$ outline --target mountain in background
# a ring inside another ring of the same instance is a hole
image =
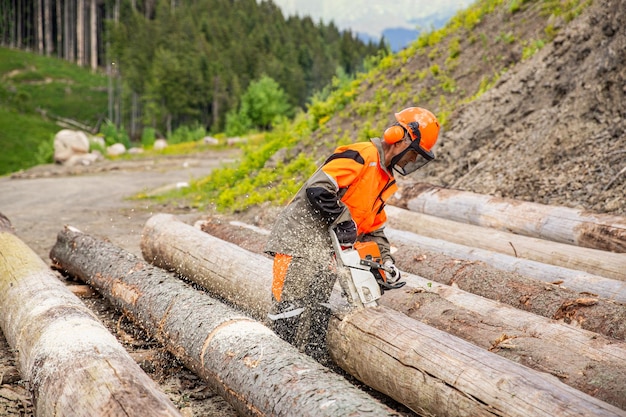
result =
[[[469,6],[474,1],[470,0],[441,0],[436,2],[421,0],[398,0],[394,2],[389,2],[385,0],[321,0],[313,2],[309,0],[272,0],[276,5],[280,7],[285,15],[311,16],[315,21],[322,20],[327,23],[333,21],[340,30],[350,30],[357,33],[360,39],[378,41],[383,35],[394,51],[401,49],[406,46],[419,35],[420,30],[428,30],[442,27],[456,12]]]
[[[409,45],[417,39],[422,31],[429,31],[439,29],[445,25],[449,19],[453,17],[456,12],[457,11],[449,10],[436,15],[430,16],[426,18],[416,19],[412,20],[414,29],[402,27],[387,28],[383,30],[382,35],[386,42],[394,53],[399,51]],[[364,40],[361,33],[356,34],[360,39]],[[378,41],[379,40],[373,37],[374,41]]]

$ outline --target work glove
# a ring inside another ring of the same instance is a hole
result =
[[[349,220],[338,223],[335,228],[335,232],[337,236],[338,242],[342,245],[349,245],[353,244],[356,240],[357,236],[357,230],[355,222],[353,220]]]
[[[389,284],[394,284],[398,282],[401,278],[401,274],[400,272],[391,260],[387,260],[386,262],[385,260],[384,266],[386,269],[386,282]]]

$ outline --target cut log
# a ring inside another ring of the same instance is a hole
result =
[[[496,353],[501,356],[538,370],[550,373],[560,378],[564,383],[626,410],[626,375],[622,375],[626,367],[626,344],[579,328],[566,325],[476,295],[411,274],[403,274],[407,286],[399,291],[387,291],[380,300],[381,304]],[[211,219],[195,223],[196,227],[219,238],[228,239],[257,253],[261,251],[267,236],[263,230],[245,224]],[[609,312],[604,317],[597,312],[596,326],[612,334],[612,325],[623,329],[623,317],[614,319]],[[419,260],[415,265],[429,265],[438,254],[426,254],[418,249],[400,250],[400,256],[418,254]],[[569,300],[575,300],[581,296],[563,291],[550,285],[551,291],[547,291],[545,283],[540,289],[549,293],[561,292],[564,297],[570,296]],[[473,265],[464,265],[468,270],[477,269],[482,280],[494,272]],[[462,269],[458,260],[444,260],[455,270]],[[415,234],[400,232],[390,234],[388,229],[388,237],[401,235],[409,238]],[[573,323],[587,325],[586,321],[573,319]],[[515,285],[506,285],[512,291],[516,290]],[[602,319],[609,320],[610,324],[603,324]],[[430,267],[427,271],[440,271]],[[500,280],[500,275],[494,275],[495,279]]]
[[[480,226],[489,227],[522,235],[590,248],[621,253],[626,252],[626,218],[613,215],[596,213],[559,206],[552,206],[517,200],[496,197],[464,191],[444,188],[428,184],[421,183],[403,190],[402,207],[414,211],[451,220]]]
[[[469,246],[494,251],[512,256],[523,258],[576,270],[580,270],[608,278],[620,280],[626,280],[626,255],[542,240],[499,231],[493,229],[461,223],[411,211],[392,206],[387,206],[388,225],[393,228]]]
[[[385,307],[360,310],[340,320],[334,317],[329,326],[328,345],[332,357],[339,366],[368,385],[388,395],[416,411],[444,415],[482,415],[486,412],[496,415],[523,415],[527,416],[599,413],[626,415],[623,411],[591,397],[560,382],[555,377],[533,371]],[[214,290],[224,287],[217,282],[225,279],[247,283],[256,290],[239,298],[231,289],[219,294],[241,308],[259,312],[263,306],[268,307],[271,282],[271,260],[259,254],[251,253],[230,243],[213,237],[168,215],[156,215],[149,219],[144,228],[141,247],[144,257]],[[567,401],[589,401],[605,409],[593,411],[578,403],[575,413]],[[471,411],[469,407],[477,407],[475,401],[486,404],[487,409],[479,407]]]
[[[517,308],[574,325],[620,340],[626,340],[626,304],[619,303],[597,296],[593,291],[593,283],[589,283],[587,292],[580,292],[560,286],[558,282],[548,283],[530,278],[514,272],[503,272],[479,261],[460,260],[456,258],[423,249],[412,240],[411,233],[404,232],[401,239],[397,233],[389,233],[396,238],[394,242],[397,250],[394,254],[397,265],[403,270],[443,284],[454,285],[468,292],[494,300],[500,301]],[[616,286],[620,283],[626,286],[626,282],[615,280]]]
[[[296,411],[300,416],[379,416],[396,415],[393,411],[354,386],[338,375],[330,372],[312,359],[300,353],[261,324],[225,305],[118,247],[70,228],[66,228],[58,234],[57,241],[51,251],[51,257],[58,267],[93,286],[104,296],[163,344],[190,369],[206,380],[210,386],[233,406],[240,415],[253,416],[290,416]]]
[[[587,330],[605,335],[614,339],[626,340],[626,304],[615,303],[613,300],[600,297],[591,291],[602,290],[601,285],[614,289],[626,288],[626,282],[591,276],[593,280],[586,284],[580,279],[573,281],[581,284],[580,292],[559,285],[558,274],[550,284],[513,272],[505,272],[482,262],[468,261],[441,252],[450,246],[463,247],[444,241],[436,240],[435,251],[424,250],[420,244],[429,239],[412,233],[387,228],[387,235],[394,244],[394,256],[400,269],[444,284],[455,285],[466,291],[508,304],[516,308],[579,326]],[[256,253],[262,251],[266,238],[264,231],[243,224],[229,226],[227,221],[199,221],[196,227],[219,238],[230,241]],[[481,252],[526,263],[531,262],[548,270],[567,270],[572,276],[576,271],[480,250],[467,247],[467,252],[473,255]],[[616,295],[619,299],[622,294],[613,292],[608,295]],[[584,276],[590,274],[580,273]]]
[[[23,379],[28,380],[37,416],[57,416],[61,415],[84,416],[180,416],[176,407],[158,387],[141,369],[124,349],[85,305],[62,284],[50,269],[31,249],[12,233],[7,219],[0,219],[0,326],[11,348],[18,352],[19,369]]]
[[[413,246],[417,253],[425,251],[439,254],[459,260],[479,261],[497,269],[518,274],[545,282],[555,284],[579,292],[593,293],[603,298],[626,304],[626,282],[603,277],[585,272],[515,257],[487,250],[470,247],[438,239],[431,238],[413,233],[386,227],[385,232],[392,243],[401,243],[407,246]],[[428,256],[420,257],[420,261],[411,263],[415,268],[428,262]],[[416,268],[414,272],[418,275],[427,276]]]

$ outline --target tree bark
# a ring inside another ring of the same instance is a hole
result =
[[[599,298],[595,292],[601,285],[621,291],[626,286],[625,282],[601,278],[584,283],[581,278],[580,291],[562,287],[555,281],[549,284],[514,272],[506,272],[479,261],[459,259],[446,253],[449,242],[439,241],[435,248],[425,249],[422,245],[424,237],[407,232],[387,228],[386,233],[393,243],[394,257],[398,266],[404,271],[416,274],[431,280],[449,285],[454,285],[468,292],[506,303],[518,309],[528,311],[549,318],[563,321],[609,337],[622,340],[626,339],[626,305],[609,299]],[[239,245],[253,252],[262,253],[266,238],[260,233],[270,233],[257,228],[228,226],[222,220],[213,222],[209,221],[199,222],[197,227],[206,232]],[[467,247],[468,252],[474,254],[478,250]],[[616,298],[621,298],[620,294],[611,293]]]
[[[593,283],[589,283],[588,292],[581,292],[529,278],[514,272],[504,273],[481,262],[462,260],[435,252],[427,251],[413,244],[408,240],[394,240],[397,250],[393,255],[400,269],[443,284],[454,285],[465,291],[494,300],[500,301],[519,309],[581,327],[587,330],[602,334],[615,339],[626,340],[626,304],[616,302],[598,297],[593,291]]]
[[[497,229],[527,236],[545,239],[578,246],[622,253],[626,251],[626,218],[607,214],[593,213],[582,210],[558,206],[553,206],[496,197],[469,192],[444,188],[422,183],[403,191],[403,200],[406,204],[403,208],[422,213],[460,222]]]
[[[548,318],[522,311],[510,306],[414,275],[403,273],[403,279],[408,283],[401,291],[387,291],[380,300],[380,304],[401,312],[411,317],[517,362],[537,370],[547,372],[560,378],[564,383],[618,407],[626,410],[626,376],[622,376],[626,363],[626,344],[578,327],[581,323],[575,321],[576,327],[562,324]],[[200,221],[195,226],[208,233],[245,247],[252,252],[261,253],[268,231],[240,223],[232,225],[225,221]],[[428,264],[437,254],[426,254],[418,248],[403,248],[399,251],[416,256],[421,260],[414,265]],[[623,318],[617,317],[611,324],[623,327]],[[454,269],[459,262],[452,259],[447,261]],[[612,315],[607,311],[605,317],[599,314],[600,321]],[[487,278],[489,271],[479,274],[481,278]],[[551,293],[544,284],[540,290]],[[575,300],[579,297],[574,293],[569,300]],[[515,290],[515,285],[507,285],[508,289]],[[488,287],[491,281],[485,281]]]
[[[36,0],[34,5],[34,16],[33,23],[35,26],[35,33],[34,41],[35,44],[33,49],[39,54],[43,55],[44,50],[43,27],[43,0]]]
[[[507,233],[488,228],[460,223],[391,206],[387,206],[388,223],[390,227],[473,247],[490,250],[535,261],[587,272],[608,278],[620,280],[626,280],[626,255],[580,247]]]
[[[77,54],[76,59],[76,63],[80,66],[85,66],[85,14],[84,10],[85,0],[76,0],[76,52]]]
[[[90,3],[90,42],[90,66],[93,71],[97,70],[98,62],[98,57],[97,36],[98,32],[97,23],[97,15],[96,0],[91,0]]]
[[[161,342],[188,367],[202,377],[243,416],[292,416],[295,409],[300,416],[392,416],[394,412],[348,382],[344,378],[332,373],[279,338],[263,325],[238,312],[118,247],[67,227],[58,234],[57,241],[51,252],[51,257],[58,267],[95,287],[99,292]]]
[[[89,417],[94,416],[149,415],[160,416],[180,416],[178,410],[133,360],[117,341],[97,319],[90,310],[59,281],[48,267],[34,252],[12,233],[8,220],[0,214],[0,326],[10,346],[18,352],[19,367],[22,377],[29,382],[37,416],[49,416],[68,415]]]
[[[333,360],[342,368],[371,387],[388,395],[417,412],[429,412],[438,415],[481,415],[486,412],[496,415],[559,415],[572,412],[566,404],[570,395],[581,399],[590,397],[559,382],[556,378],[537,373],[438,330],[384,307],[364,309],[350,314],[342,320],[334,318],[329,326],[328,347]],[[267,310],[271,283],[271,260],[210,236],[167,215],[157,215],[148,220],[144,229],[141,247],[145,258],[161,266],[171,269],[216,293],[239,307],[262,314]],[[547,403],[555,407],[549,411],[534,408]],[[488,405],[488,409],[476,408],[475,400]],[[611,411],[603,412],[626,414],[611,406]],[[333,311],[339,310],[336,298],[332,303]],[[549,392],[552,399],[538,399]],[[579,409],[583,414],[596,411]],[[563,410],[558,404],[564,401]],[[242,292],[241,287],[250,289]]]
[[[44,31],[45,35],[44,37],[45,41],[44,44],[45,52],[46,56],[51,56],[54,48],[52,38],[52,20],[51,16],[52,12],[52,8],[50,0],[44,0]]]
[[[398,243],[413,247],[416,255],[423,252],[431,252],[442,256],[454,258],[455,260],[478,261],[507,273],[516,273],[537,280],[558,285],[563,288],[567,288],[577,292],[585,292],[595,294],[603,298],[626,304],[626,282],[603,277],[585,272],[515,257],[487,250],[470,247],[438,239],[431,238],[413,233],[389,228],[385,228],[386,235],[393,244]],[[419,275],[426,276],[426,272],[420,271],[420,267],[428,263],[430,256],[420,256],[419,262],[410,263],[416,268],[413,272]]]

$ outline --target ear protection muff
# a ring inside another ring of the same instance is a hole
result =
[[[393,144],[399,142],[405,137],[406,133],[405,129],[401,126],[399,124],[395,124],[384,131],[383,138],[384,141],[389,144]]]

